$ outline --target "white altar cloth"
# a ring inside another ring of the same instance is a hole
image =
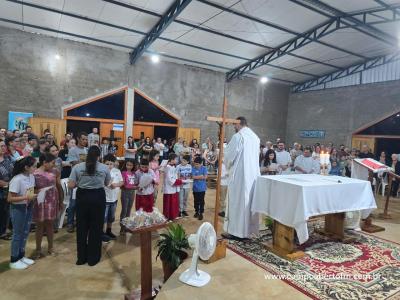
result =
[[[307,220],[312,216],[342,212],[357,211],[362,211],[362,218],[366,218],[372,210],[376,208],[376,204],[371,187],[370,182],[362,180],[351,178],[335,176],[325,176],[314,174],[296,174],[294,175],[280,175],[262,176],[258,177],[255,184],[252,202],[252,211],[265,214],[285,225],[295,228],[300,244],[304,243],[309,237],[307,226]]]

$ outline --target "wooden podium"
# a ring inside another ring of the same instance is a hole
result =
[[[392,187],[393,179],[395,179],[398,181],[400,181],[400,176],[392,172],[387,172],[388,180],[388,192],[387,192],[385,204],[384,211],[383,213],[378,215],[379,218],[384,219],[390,219],[392,218],[390,214],[388,213],[388,209],[390,200]]]
[[[156,231],[165,227],[170,223],[167,222],[159,224],[143,227],[136,229],[129,229],[128,227],[124,227],[127,232],[134,234],[139,234],[140,236],[141,277],[141,287],[140,291],[136,290],[129,294],[125,295],[125,300],[143,300],[152,299],[156,296],[153,295],[152,276],[152,258],[151,235],[151,231]]]
[[[368,218],[362,220],[361,223],[361,229],[366,232],[370,233],[374,233],[378,232],[385,231],[385,228],[377,225],[372,224],[372,220],[371,216],[366,217]],[[360,159],[354,159],[353,162],[357,165],[367,169],[368,173],[368,181],[370,181],[372,187],[373,183],[374,173],[374,169],[371,167],[365,165],[360,162]],[[354,166],[351,171],[354,172]],[[360,179],[364,179],[362,178],[357,178]],[[382,164],[378,162],[378,163],[382,165]]]

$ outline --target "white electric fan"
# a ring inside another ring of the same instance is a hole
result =
[[[205,285],[210,281],[211,277],[208,273],[197,269],[198,261],[199,257],[203,260],[208,260],[213,254],[215,250],[216,246],[216,233],[212,225],[208,222],[204,222],[198,230],[196,234],[191,234],[188,239],[190,247],[195,250],[194,251],[190,268],[188,269],[180,275],[179,280],[187,284],[192,286],[201,287]]]

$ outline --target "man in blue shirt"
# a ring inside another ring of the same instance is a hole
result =
[[[206,178],[207,180],[207,169],[202,163],[202,158],[196,157],[194,160],[194,168],[192,169],[193,187],[194,205],[195,209],[195,213],[194,217],[199,220],[203,220],[204,206],[205,202],[204,200],[207,187]]]

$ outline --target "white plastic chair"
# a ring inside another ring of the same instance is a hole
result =
[[[64,198],[63,202],[64,206],[64,209],[60,217],[59,224],[59,228],[60,230],[63,226],[64,220],[66,214],[67,208],[68,210],[71,195],[71,191],[68,187],[68,178],[63,178],[65,179],[61,179],[61,185],[63,190]]]
[[[378,174],[378,178],[380,179],[379,182],[376,192],[377,193],[379,192],[379,188],[381,188],[382,197],[383,196],[385,195],[385,190],[387,185],[388,185],[387,179],[386,175],[385,177],[380,177],[383,176]]]

